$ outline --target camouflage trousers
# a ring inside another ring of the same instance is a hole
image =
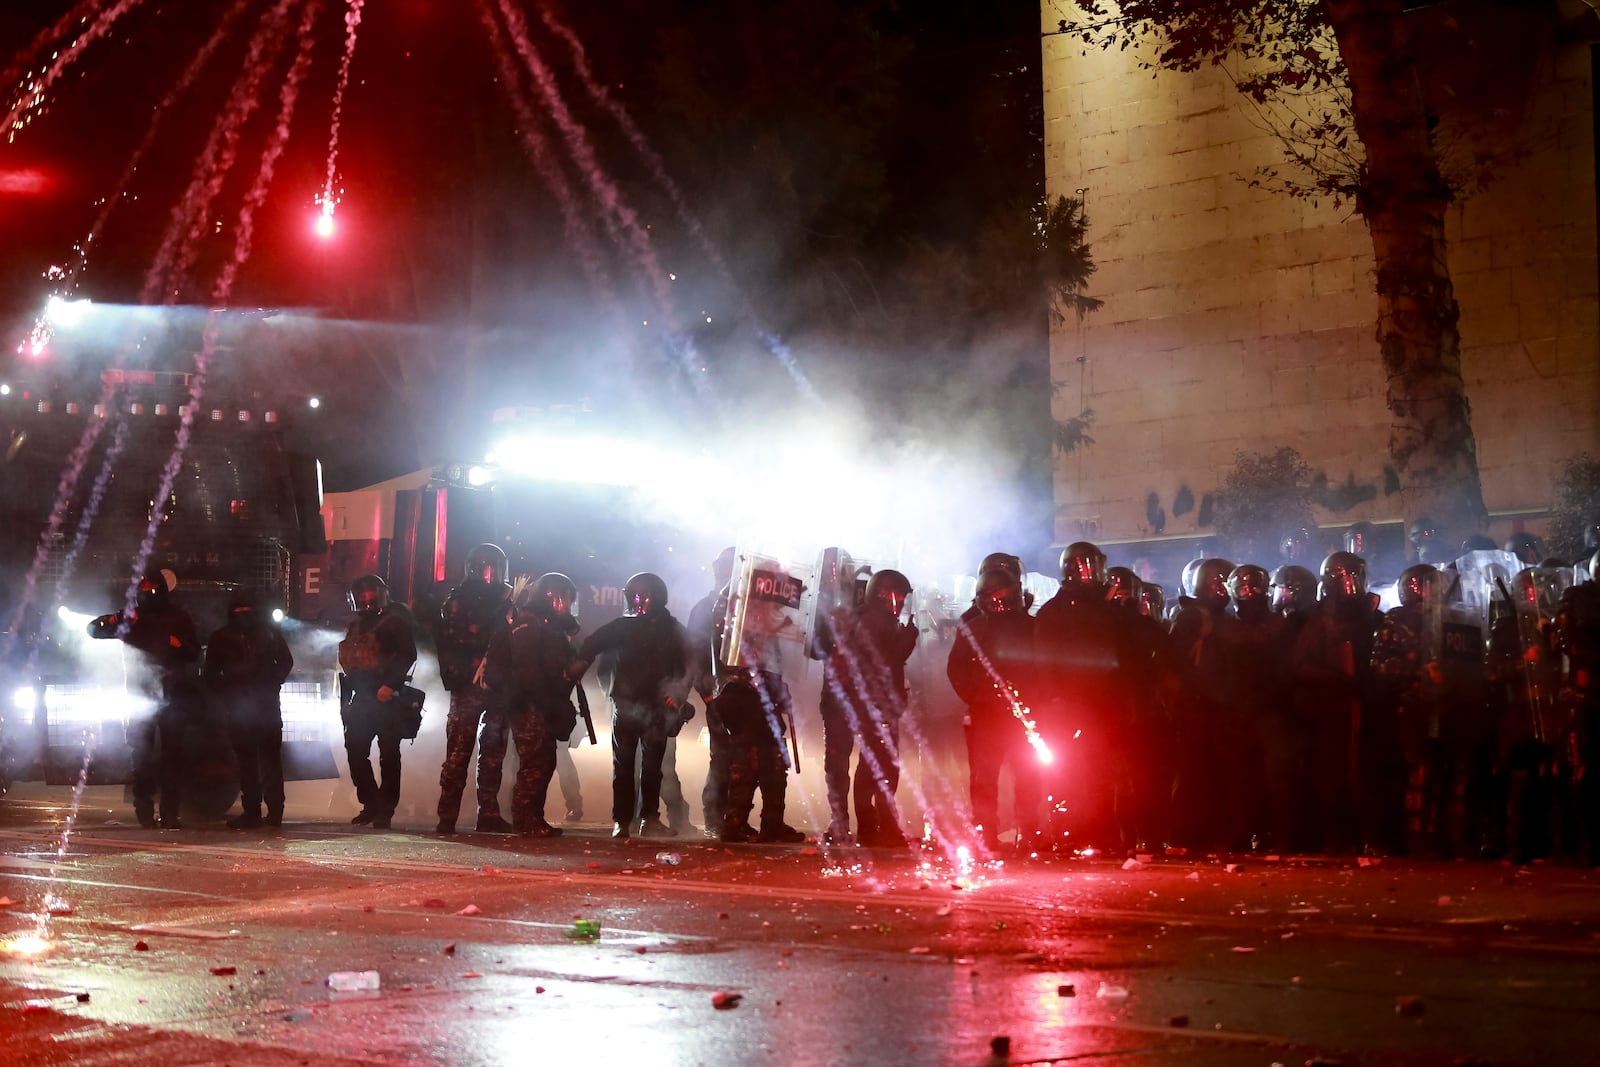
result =
[[[446,748],[440,774],[440,795],[437,812],[441,823],[455,823],[458,817],[474,748],[478,748],[477,781],[478,818],[500,817],[499,799],[508,734],[506,720],[500,712],[486,708],[484,691],[474,688],[452,692],[446,726]]]
[[[520,714],[508,717],[509,732],[517,754],[519,765],[514,782],[512,798],[512,824],[519,833],[545,825],[544,815],[548,790],[556,769],[558,735],[544,715],[532,708]]]

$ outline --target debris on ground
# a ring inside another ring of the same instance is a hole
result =
[[[1233,953],[1240,954],[1252,954],[1256,952],[1255,948],[1251,946],[1233,946],[1231,950]]]
[[[1097,989],[1097,997],[1101,999],[1125,999],[1129,997],[1130,993],[1126,987],[1109,983],[1102,982]]]
[[[1125,871],[1130,871],[1142,869],[1147,865],[1136,858],[1129,858],[1123,864],[1121,869]]]
[[[1358,858],[1358,863],[1360,867],[1369,867],[1378,866],[1382,861],[1380,857],[1370,856],[1362,856]]]
[[[1186,1014],[1179,1014],[1170,1017],[1168,1020],[1168,1027],[1180,1028],[1187,1027],[1190,1021]]]
[[[732,992],[722,991],[713,994],[711,1000],[713,1007],[719,1010],[725,1010],[737,1007],[743,998],[742,994]]]
[[[926,955],[931,953],[931,949],[927,946],[914,946],[909,950],[910,954],[919,955]]]
[[[357,972],[336,972],[329,974],[325,982],[328,988],[336,992],[349,992],[379,990],[381,986],[380,974],[374,970]]]
[[[601,934],[601,925],[598,920],[578,919],[574,923],[571,929],[566,932],[566,937],[576,942],[590,942],[599,941]]]
[[[1057,991],[1058,996],[1063,997],[1075,997],[1075,985],[1069,983],[1058,984]]]
[[[210,968],[210,973],[217,976],[232,976],[237,974],[237,966],[226,965],[224,966],[216,966]]]
[[[454,915],[467,916],[473,916],[481,914],[480,908],[473,904],[468,904],[463,908],[455,912]]]
[[[1011,1042],[1010,1037],[1005,1035],[998,1035],[990,1039],[990,1046],[992,1054],[998,1057],[1005,1057],[1009,1055]]]
[[[953,911],[953,904],[946,903],[937,908],[934,914],[938,917],[947,917],[951,915]]]
[[[134,944],[134,950],[142,952],[150,950],[147,942],[140,940]]]
[[[655,858],[656,862],[669,866],[677,866],[681,864],[682,860],[681,854],[677,852],[668,851],[664,851],[656,854]]]
[[[1224,868],[1225,873],[1233,874],[1241,872],[1242,868],[1240,864],[1236,863],[1227,863]]]

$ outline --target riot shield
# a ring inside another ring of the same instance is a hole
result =
[[[740,550],[736,555],[734,573],[728,589],[726,610],[723,616],[720,653],[721,665],[728,668],[764,671],[782,675],[785,646],[799,647],[806,643],[807,631],[803,609],[806,584],[799,568],[771,556]]]

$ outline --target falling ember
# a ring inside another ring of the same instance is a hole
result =
[[[1038,761],[1042,764],[1048,765],[1054,763],[1054,755],[1042,738],[1035,732],[1028,734],[1028,742],[1035,752]]]
[[[332,103],[332,112],[324,187],[317,199],[322,215],[316,224],[316,233],[325,239],[331,236],[333,231],[332,215],[337,204],[339,191],[335,190],[342,109],[362,16],[363,0],[347,0],[345,19],[345,42]]]

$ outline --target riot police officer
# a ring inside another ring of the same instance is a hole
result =
[[[347,758],[361,808],[351,823],[389,829],[399,799],[401,767],[400,744],[405,727],[398,699],[418,656],[410,613],[390,602],[388,587],[378,575],[368,574],[355,579],[346,595],[355,616],[338,648],[342,721]],[[378,747],[380,781],[371,767],[371,749],[375,740]]]
[[[1032,717],[1034,619],[1026,612],[1018,579],[1005,568],[993,568],[980,577],[975,600],[978,616],[964,620],[947,660],[947,675],[956,693],[968,708],[964,725],[969,761],[969,787],[974,819],[984,844],[992,851],[999,849],[998,783],[1002,767],[1011,767],[1015,818],[1021,843],[1031,841],[1038,831],[1038,808],[1040,800],[1039,765],[1030,749],[1020,715]]]
[[[1311,740],[1317,839],[1324,851],[1335,853],[1360,847],[1362,832],[1356,799],[1363,795],[1360,782],[1361,768],[1371,763],[1362,759],[1363,717],[1373,638],[1379,619],[1376,606],[1366,590],[1366,566],[1359,556],[1341,551],[1330,554],[1320,567],[1321,598],[1296,635],[1289,668],[1292,704]],[[1376,852],[1386,849],[1390,843],[1372,838],[1368,842]]]
[[[478,752],[476,830],[481,833],[512,833],[513,827],[500,815],[499,798],[507,739],[506,721],[499,708],[485,706],[485,689],[476,683],[478,671],[493,639],[506,628],[511,588],[506,580],[508,566],[505,552],[493,544],[479,544],[467,554],[462,582],[448,594],[441,608],[437,642],[441,679],[451,699],[445,730],[445,753],[440,773],[437,834],[454,834],[476,736]]]
[[[1232,738],[1217,749],[1225,814],[1224,833],[1231,849],[1247,849],[1285,841],[1290,834],[1286,799],[1290,786],[1287,736],[1296,725],[1285,717],[1286,676],[1283,670],[1282,637],[1285,621],[1271,610],[1271,582],[1267,571],[1256,564],[1236,566],[1226,581],[1232,609],[1219,620],[1217,633],[1227,665],[1223,719]]]
[[[1565,658],[1564,699],[1570,714],[1565,756],[1570,768],[1569,781],[1574,782],[1576,853],[1579,860],[1590,865],[1600,863],[1600,753],[1600,550],[1590,558],[1591,580],[1563,591],[1555,621],[1556,641]]]
[[[1401,742],[1407,765],[1407,852],[1413,855],[1444,855],[1447,838],[1445,790],[1453,783],[1444,747],[1442,719],[1447,710],[1442,703],[1442,575],[1433,565],[1415,564],[1402,572],[1398,585],[1399,606],[1387,612],[1377,630],[1372,653],[1372,711],[1398,722]]]
[[[714,589],[691,609],[688,625],[694,686],[705,704],[711,757],[702,796],[706,836],[727,842],[801,843],[806,835],[785,823],[788,759],[785,747],[786,728],[793,715],[791,692],[778,668],[781,664],[771,649],[747,649],[759,663],[729,667],[724,643],[734,574],[735,550],[729,547],[712,563]],[[749,821],[758,790],[763,804],[759,831]]]
[[[285,800],[282,760],[282,719],[279,690],[293,668],[293,658],[281,631],[261,615],[254,596],[238,596],[230,606],[228,621],[212,634],[207,644],[202,677],[215,704],[220,705],[237,759],[242,799],[242,814],[227,823],[233,829],[281,826]]]
[[[1227,845],[1228,820],[1225,794],[1228,784],[1220,780],[1221,747],[1229,742],[1221,735],[1230,696],[1231,668],[1219,630],[1225,624],[1229,603],[1228,580],[1235,566],[1226,559],[1210,558],[1202,561],[1192,576],[1192,595],[1183,597],[1170,629],[1174,659],[1184,668],[1177,726],[1180,745],[1173,805],[1179,823],[1173,828],[1179,840],[1187,846]]]
[[[895,798],[900,776],[899,727],[909,699],[904,670],[919,638],[915,623],[901,621],[902,612],[913,590],[907,578],[898,570],[886,569],[874,572],[868,580],[864,600],[841,633],[836,634],[838,649],[834,656],[844,656],[849,661],[842,675],[854,710],[860,753],[853,776],[852,794],[856,812],[857,840],[862,845],[891,847],[905,844]]]
[[[132,755],[132,788],[135,813],[142,828],[157,827],[156,794],[160,793],[159,826],[163,829],[181,829],[180,815],[185,731],[199,714],[201,698],[193,667],[202,653],[190,616],[170,601],[170,587],[164,572],[141,576],[131,612],[116,612],[98,617],[87,626],[91,638],[121,640],[133,653],[129,674],[132,687],[153,705],[146,715],[128,722],[127,729]]]
[[[672,837],[676,833],[659,819],[662,764],[670,731],[682,725],[688,707],[689,675],[686,629],[668,611],[668,590],[661,577],[645,571],[630,577],[623,587],[624,615],[604,625],[583,642],[569,675],[577,684],[593,661],[608,653],[614,660],[609,697],[612,707],[613,789],[613,838],[629,838],[634,832],[647,837]],[[635,792],[635,765],[639,767],[639,787]]]
[[[524,589],[517,601],[514,625],[495,634],[484,656],[483,687],[507,722],[519,763],[512,796],[513,828],[521,836],[554,837],[563,833],[544,818],[548,787],[555,773],[558,742],[572,734],[578,718],[572,702],[574,684],[567,672],[576,654],[570,639],[578,627],[572,611],[577,599],[577,587],[566,575],[553,572],[542,575]]]
[[[1040,718],[1045,741],[1056,758],[1043,772],[1047,802],[1062,816],[1051,825],[1051,848],[1079,849],[1108,846],[1115,834],[1112,803],[1117,776],[1113,764],[1122,709],[1126,707],[1127,677],[1125,670],[1126,626],[1106,599],[1106,556],[1096,545],[1077,541],[1064,549],[1061,560],[1062,585],[1055,595],[1038,609],[1036,639],[1046,697]]]

